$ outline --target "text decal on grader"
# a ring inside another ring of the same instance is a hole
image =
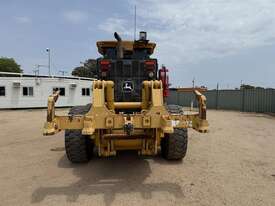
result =
[[[99,156],[110,156],[115,155],[118,150],[137,150],[140,155],[157,155],[159,148],[163,157],[167,159],[180,159],[185,156],[187,148],[187,128],[191,128],[203,133],[208,131],[208,123],[206,119],[206,98],[199,91],[194,91],[199,104],[199,108],[198,112],[194,112],[184,113],[181,107],[174,105],[166,105],[164,101],[164,96],[167,92],[162,85],[168,85],[168,82],[163,82],[163,79],[157,80],[157,72],[156,63],[150,64],[148,76],[143,75],[143,81],[139,84],[132,81],[128,96],[125,96],[116,89],[117,77],[121,83],[128,86],[129,76],[124,78],[123,73],[118,77],[109,70],[121,69],[128,68],[129,62],[128,57],[124,65],[124,54],[131,55],[136,62],[141,61],[140,65],[146,65],[144,62],[144,56],[136,55],[141,53],[142,49],[148,54],[152,49],[147,40],[141,39],[132,43],[132,48],[128,48],[128,52],[123,46],[123,42],[118,35],[116,44],[112,42],[106,42],[107,48],[125,52],[107,60],[110,61],[120,61],[121,68],[116,65],[113,67],[98,71],[101,75],[101,80],[97,80],[93,82],[93,103],[85,106],[81,106],[73,107],[67,116],[57,116],[55,113],[55,104],[59,95],[59,91],[49,97],[48,102],[47,121],[44,127],[44,135],[52,135],[62,130],[65,130],[65,146],[67,155],[70,161],[75,162],[87,162],[91,157],[95,148]],[[99,50],[105,56],[106,49],[104,42],[100,42]],[[141,89],[139,97],[136,90]],[[130,62],[133,66],[135,62]],[[146,70],[146,68],[141,68],[141,70]],[[134,48],[138,48],[135,52]]]

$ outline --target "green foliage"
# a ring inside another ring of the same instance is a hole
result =
[[[97,78],[96,67],[96,60],[92,59],[89,59],[84,62],[83,66],[80,66],[73,69],[72,74],[74,76],[84,77],[93,78]]]
[[[0,72],[8,72],[21,73],[24,71],[20,69],[20,64],[19,66],[13,58],[1,57],[0,58]]]
[[[255,87],[251,85],[243,84],[242,84],[240,88],[241,89],[254,89]]]
[[[252,85],[244,84],[242,84],[240,88],[241,89],[264,89],[264,87],[262,87],[256,86],[256,87]]]

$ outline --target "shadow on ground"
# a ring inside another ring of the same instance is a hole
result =
[[[33,191],[31,203],[37,203],[42,202],[46,197],[53,195],[65,195],[68,202],[75,202],[80,195],[94,195],[103,194],[105,203],[106,206],[110,206],[114,200],[116,195],[117,194],[140,193],[143,199],[150,199],[152,196],[152,192],[157,192],[164,191],[169,193],[176,198],[180,198],[184,197],[181,187],[175,183],[164,182],[158,183],[145,183],[146,178],[150,176],[151,172],[151,169],[147,160],[134,154],[128,153],[126,154],[122,154],[117,157],[105,159],[103,158],[94,158],[89,164],[79,165],[71,164],[67,159],[65,155],[58,161],[58,166],[62,168],[73,168],[73,174],[80,178],[77,182],[74,182],[67,186],[53,187],[41,187]],[[169,163],[156,157],[156,160],[162,164]]]

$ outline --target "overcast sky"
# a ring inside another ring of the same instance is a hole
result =
[[[275,87],[275,0],[178,0],[140,0],[136,1],[130,0],[118,0],[114,1],[102,0],[98,1],[82,0],[75,1],[71,0],[0,0],[0,56],[14,57],[26,73],[32,73],[35,64],[47,64],[47,54],[45,50],[48,46],[52,53],[52,66],[56,73],[60,70],[66,70],[69,74],[74,67],[87,58],[95,58],[99,57],[95,44],[97,40],[104,40],[113,39],[113,31],[120,32],[123,39],[133,39],[134,5],[137,5],[137,30],[144,30],[148,32],[148,38],[157,43],[157,48],[154,56],[158,58],[160,64],[165,64],[170,70],[170,78],[173,86],[190,86],[194,77],[197,85],[205,85],[213,89],[218,81],[222,88],[234,88],[239,86],[241,82],[267,87]],[[47,69],[41,69],[41,73],[47,73]]]

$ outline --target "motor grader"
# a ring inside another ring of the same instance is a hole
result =
[[[203,133],[208,131],[208,123],[206,119],[206,98],[198,91],[194,91],[198,104],[198,111],[185,113],[181,107],[176,105],[167,105],[165,100],[169,93],[168,70],[165,66],[158,70],[158,60],[150,57],[153,54],[156,44],[148,41],[146,32],[140,32],[140,36],[138,40],[132,41],[123,41],[117,33],[113,33],[116,41],[101,41],[97,42],[98,52],[103,56],[97,59],[97,70],[98,80],[94,80],[92,84],[92,100],[90,105],[72,107],[67,116],[59,116],[55,114],[55,104],[59,95],[59,90],[49,96],[48,101],[47,120],[44,127],[44,135],[52,135],[62,130],[65,130],[65,148],[68,159],[74,163],[88,162],[94,153],[101,157],[115,156],[119,150],[133,150],[137,151],[139,155],[156,155],[160,152],[163,157],[169,160],[176,160],[181,159],[186,155],[188,139],[188,135],[187,128],[193,128],[199,132]]]

